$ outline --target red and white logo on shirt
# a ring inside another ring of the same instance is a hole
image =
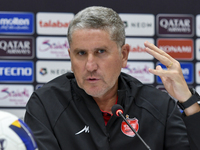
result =
[[[125,121],[122,121],[121,127],[121,131],[126,135],[130,137],[134,137],[135,135],[135,134],[131,129],[126,123]],[[139,125],[138,120],[137,118],[130,118],[127,116],[126,115],[126,119],[135,130],[137,133],[139,129]]]

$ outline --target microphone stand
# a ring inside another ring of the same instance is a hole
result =
[[[131,129],[139,138],[141,140],[148,150],[152,150],[151,149],[140,136],[130,124],[123,115],[120,111],[118,113],[123,119],[126,123]]]

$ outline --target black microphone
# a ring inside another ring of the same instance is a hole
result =
[[[135,134],[136,135],[137,135],[144,145],[145,145],[148,150],[152,150],[151,149],[140,136],[130,124],[123,115],[123,113],[124,111],[122,106],[118,104],[116,104],[111,108],[113,109],[111,109],[114,116],[118,117],[122,117],[123,119],[126,123],[131,129]]]

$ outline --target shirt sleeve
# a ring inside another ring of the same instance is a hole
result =
[[[57,140],[53,133],[53,131],[47,115],[43,106],[43,105],[38,97],[35,93],[33,93],[27,104],[26,108],[25,119],[25,123],[29,126],[33,133],[36,140],[37,145],[40,150],[60,150],[60,148]]]
[[[177,106],[175,101],[170,99],[169,104],[168,110],[166,123],[165,130],[165,150],[190,150],[190,147],[188,139],[187,130],[183,120],[181,116],[181,113]]]
[[[192,150],[196,150],[200,149],[200,112],[199,112],[195,114],[190,116],[185,116],[183,113],[182,117],[185,123],[187,129],[188,137],[191,149]]]

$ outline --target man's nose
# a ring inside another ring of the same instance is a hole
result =
[[[86,66],[87,71],[91,72],[96,71],[98,67],[97,62],[97,61],[94,55],[90,54],[89,54],[87,59]]]

